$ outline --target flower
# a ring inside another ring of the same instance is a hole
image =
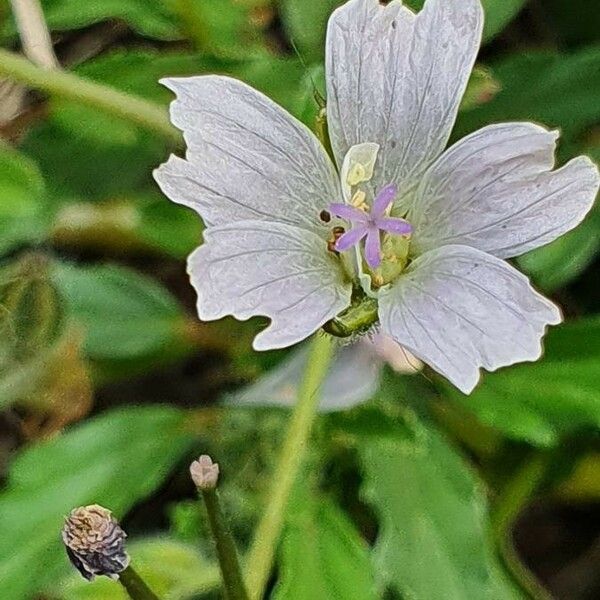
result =
[[[324,413],[349,409],[373,398],[380,386],[384,365],[388,364],[395,372],[406,375],[419,373],[422,366],[419,360],[412,356],[390,338],[380,333],[363,336],[354,343],[336,348],[334,357],[320,390],[319,411]],[[296,404],[309,356],[309,348],[304,344],[289,354],[284,360],[248,386],[227,396],[226,403],[231,405],[254,406],[260,407],[271,405],[290,407]]]
[[[408,235],[413,231],[410,224],[402,219],[386,217],[386,213],[397,193],[397,188],[393,183],[382,189],[375,197],[372,208],[364,204],[364,192],[357,191],[354,203],[358,202],[362,209],[351,205],[336,203],[332,203],[329,208],[335,216],[345,219],[355,225],[352,229],[342,235],[336,240],[335,247],[337,251],[344,251],[358,244],[365,236],[365,261],[373,269],[379,267],[382,259],[380,238],[381,232],[397,235]]]
[[[124,546],[126,535],[110,511],[98,505],[90,505],[74,509],[65,520],[62,532],[62,539],[69,558],[84,578],[92,581],[96,575],[104,575],[113,579],[118,579],[119,574],[128,566],[130,560]]]
[[[206,490],[215,489],[217,485],[219,474],[219,464],[213,462],[211,457],[207,455],[201,455],[198,459],[192,462],[190,466],[190,475],[196,487],[201,490]]]
[[[467,394],[475,387],[482,367],[490,371],[505,365],[539,358],[545,328],[562,320],[558,308],[531,288],[528,280],[504,260],[546,244],[576,226],[590,209],[598,189],[598,170],[587,157],[579,157],[554,170],[554,155],[557,133],[527,122],[488,125],[445,150],[480,43],[483,16],[479,0],[428,0],[417,15],[396,0],[385,7],[375,0],[351,0],[333,12],[328,25],[326,48],[327,119],[336,167],[313,133],[269,99],[241,82],[218,76],[167,79],[163,82],[178,95],[171,108],[172,122],[183,130],[187,146],[186,159],[173,156],[154,173],[164,193],[174,201],[194,208],[206,222],[205,243],[189,257],[188,270],[198,295],[198,314],[205,321],[231,314],[241,319],[264,314],[272,323],[254,339],[254,348],[263,350],[293,345],[367,299],[376,303],[380,329]]]

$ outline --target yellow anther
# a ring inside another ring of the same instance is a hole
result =
[[[347,180],[348,185],[353,186],[357,185],[362,182],[366,181],[368,179],[366,170],[364,165],[356,161],[351,167],[347,175],[346,182]]]
[[[366,193],[361,190],[357,190],[353,196],[351,200],[351,205],[362,210],[367,211],[369,206],[366,204]]]

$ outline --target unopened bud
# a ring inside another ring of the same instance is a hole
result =
[[[119,574],[129,565],[129,557],[125,551],[124,542],[126,535],[112,515],[110,511],[98,505],[91,505],[74,509],[66,519],[62,532],[62,537],[69,559],[85,579],[93,580],[96,575],[104,575],[112,579],[118,579]]]
[[[193,481],[197,488],[201,490],[216,489],[219,473],[219,465],[213,462],[210,456],[206,455],[202,455],[190,465],[190,473]]]

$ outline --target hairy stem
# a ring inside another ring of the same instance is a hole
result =
[[[125,589],[132,600],[159,600],[159,599],[146,584],[133,568],[129,565],[126,569],[119,574],[119,581]]]
[[[319,390],[326,376],[333,353],[333,339],[328,335],[318,332],[313,339],[303,381],[298,394],[298,398],[280,453],[277,466],[272,478],[272,485],[267,498],[267,505],[261,521],[257,527],[247,561],[248,568],[247,585],[251,600],[260,600],[263,596],[272,566],[275,553],[284,521],[286,508],[293,485],[307,454],[311,431],[317,412],[320,394]]]
[[[530,571],[524,566],[517,553],[512,540],[512,526],[524,507],[541,483],[547,471],[550,461],[549,453],[534,451],[532,455],[519,469],[503,490],[497,502],[494,514],[492,516],[492,530],[498,550],[506,566],[517,583],[533,600],[553,600],[550,595]]]
[[[227,600],[248,600],[247,594],[238,559],[237,551],[234,540],[227,526],[225,518],[220,506],[217,489],[202,489],[201,491],[207,510],[210,526],[217,552],[225,593]]]
[[[156,104],[80,77],[71,73],[56,70],[50,71],[37,66],[28,60],[16,54],[0,49],[0,75],[23,83],[57,97],[78,102],[111,115],[123,118],[162,135],[175,144],[181,143],[180,135],[170,122],[166,110]]]

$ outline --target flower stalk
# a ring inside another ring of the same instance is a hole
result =
[[[214,540],[221,572],[225,594],[227,600],[249,600],[239,562],[237,550],[234,539],[227,525],[226,519],[221,506],[217,490],[219,470],[218,464],[214,463],[209,456],[203,455],[198,460],[193,462],[190,468],[192,478],[205,503],[211,531]]]
[[[247,561],[248,573],[246,581],[251,600],[260,600],[263,596],[272,566],[275,553],[285,518],[285,512],[293,485],[304,462],[308,450],[311,431],[316,415],[320,397],[319,390],[326,376],[333,354],[334,341],[329,335],[317,333],[313,338],[305,373],[298,397],[280,453],[277,465],[272,478],[272,484],[263,516],[257,527]]]
[[[140,98],[82,78],[74,74],[56,70],[49,71],[12,52],[0,49],[0,75],[19,81],[31,87],[57,97],[77,102],[102,111],[113,116],[123,118],[161,135],[166,139],[176,145],[181,144],[181,137],[168,118],[167,111],[158,105]]]
[[[132,600],[159,600],[159,599],[134,569],[131,565],[128,565],[126,569],[119,574],[119,581],[126,591],[129,596]]]

